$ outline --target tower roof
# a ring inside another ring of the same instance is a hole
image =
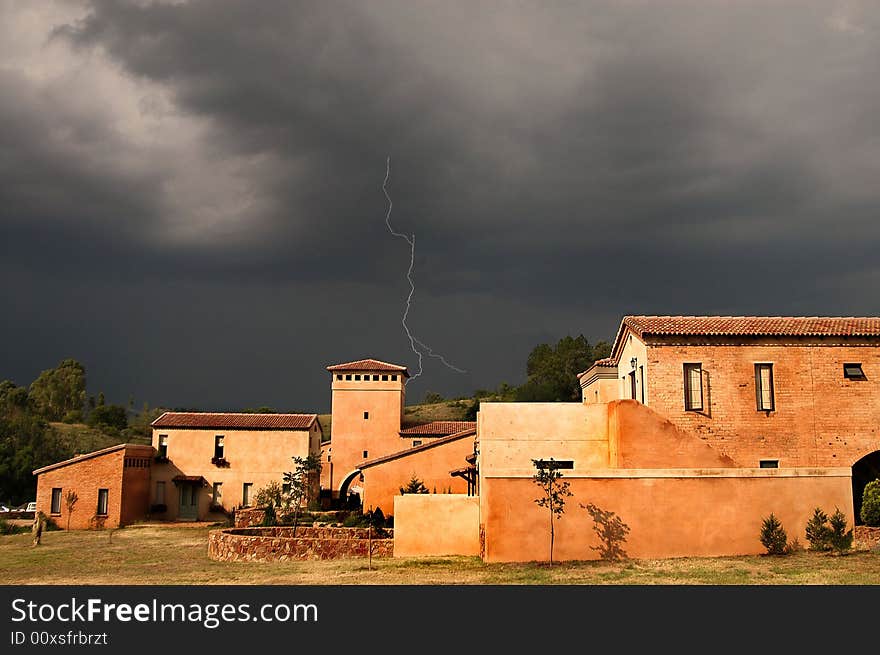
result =
[[[370,358],[360,360],[339,364],[328,366],[327,370],[331,372],[350,371],[376,371],[402,373],[406,377],[410,377],[406,367]]]

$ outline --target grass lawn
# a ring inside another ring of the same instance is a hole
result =
[[[861,551],[840,558],[806,551],[783,557],[688,558],[664,560],[635,560],[622,563],[581,562],[565,563],[548,567],[546,563],[486,564],[476,557],[376,559],[368,571],[366,559],[264,563],[222,563],[207,559],[207,527],[133,527],[112,531],[56,531],[44,533],[42,546],[32,548],[30,533],[0,537],[0,582],[7,584],[97,584],[131,585],[158,584],[304,584],[308,585],[389,584],[755,584],[880,584],[880,553]]]

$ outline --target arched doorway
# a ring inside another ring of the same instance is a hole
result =
[[[359,508],[363,497],[362,488],[363,474],[358,468],[345,476],[340,486],[338,499],[339,507],[345,509],[352,509]]]
[[[862,523],[860,516],[861,502],[864,489],[868,482],[876,479],[880,479],[880,451],[875,451],[858,460],[853,464],[852,471],[852,481],[854,514],[855,512],[854,522],[858,525]]]

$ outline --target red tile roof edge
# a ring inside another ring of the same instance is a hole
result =
[[[69,459],[42,467],[32,471],[32,475],[38,475],[42,473],[93,458],[112,453],[121,449],[142,449],[146,457],[148,450],[151,456],[154,451],[153,446],[144,444],[121,443],[116,445],[97,450],[89,453],[78,455]]]
[[[297,430],[310,429],[317,419],[317,414],[285,413],[212,412],[169,412],[164,413],[151,423],[151,427],[160,428],[210,429],[214,428],[266,430]],[[182,421],[173,421],[179,417]]]

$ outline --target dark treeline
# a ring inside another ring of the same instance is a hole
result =
[[[27,387],[18,386],[10,380],[0,381],[0,501],[14,506],[35,499],[36,483],[32,470],[69,458],[82,451],[76,430],[62,432],[60,424],[86,424],[90,430],[88,444],[98,443],[100,447],[124,441],[150,442],[150,422],[162,411],[144,406],[139,414],[133,411],[131,398],[128,407],[105,403],[104,393],[87,397],[85,368],[74,359],[66,359],[55,368],[44,371]]]

